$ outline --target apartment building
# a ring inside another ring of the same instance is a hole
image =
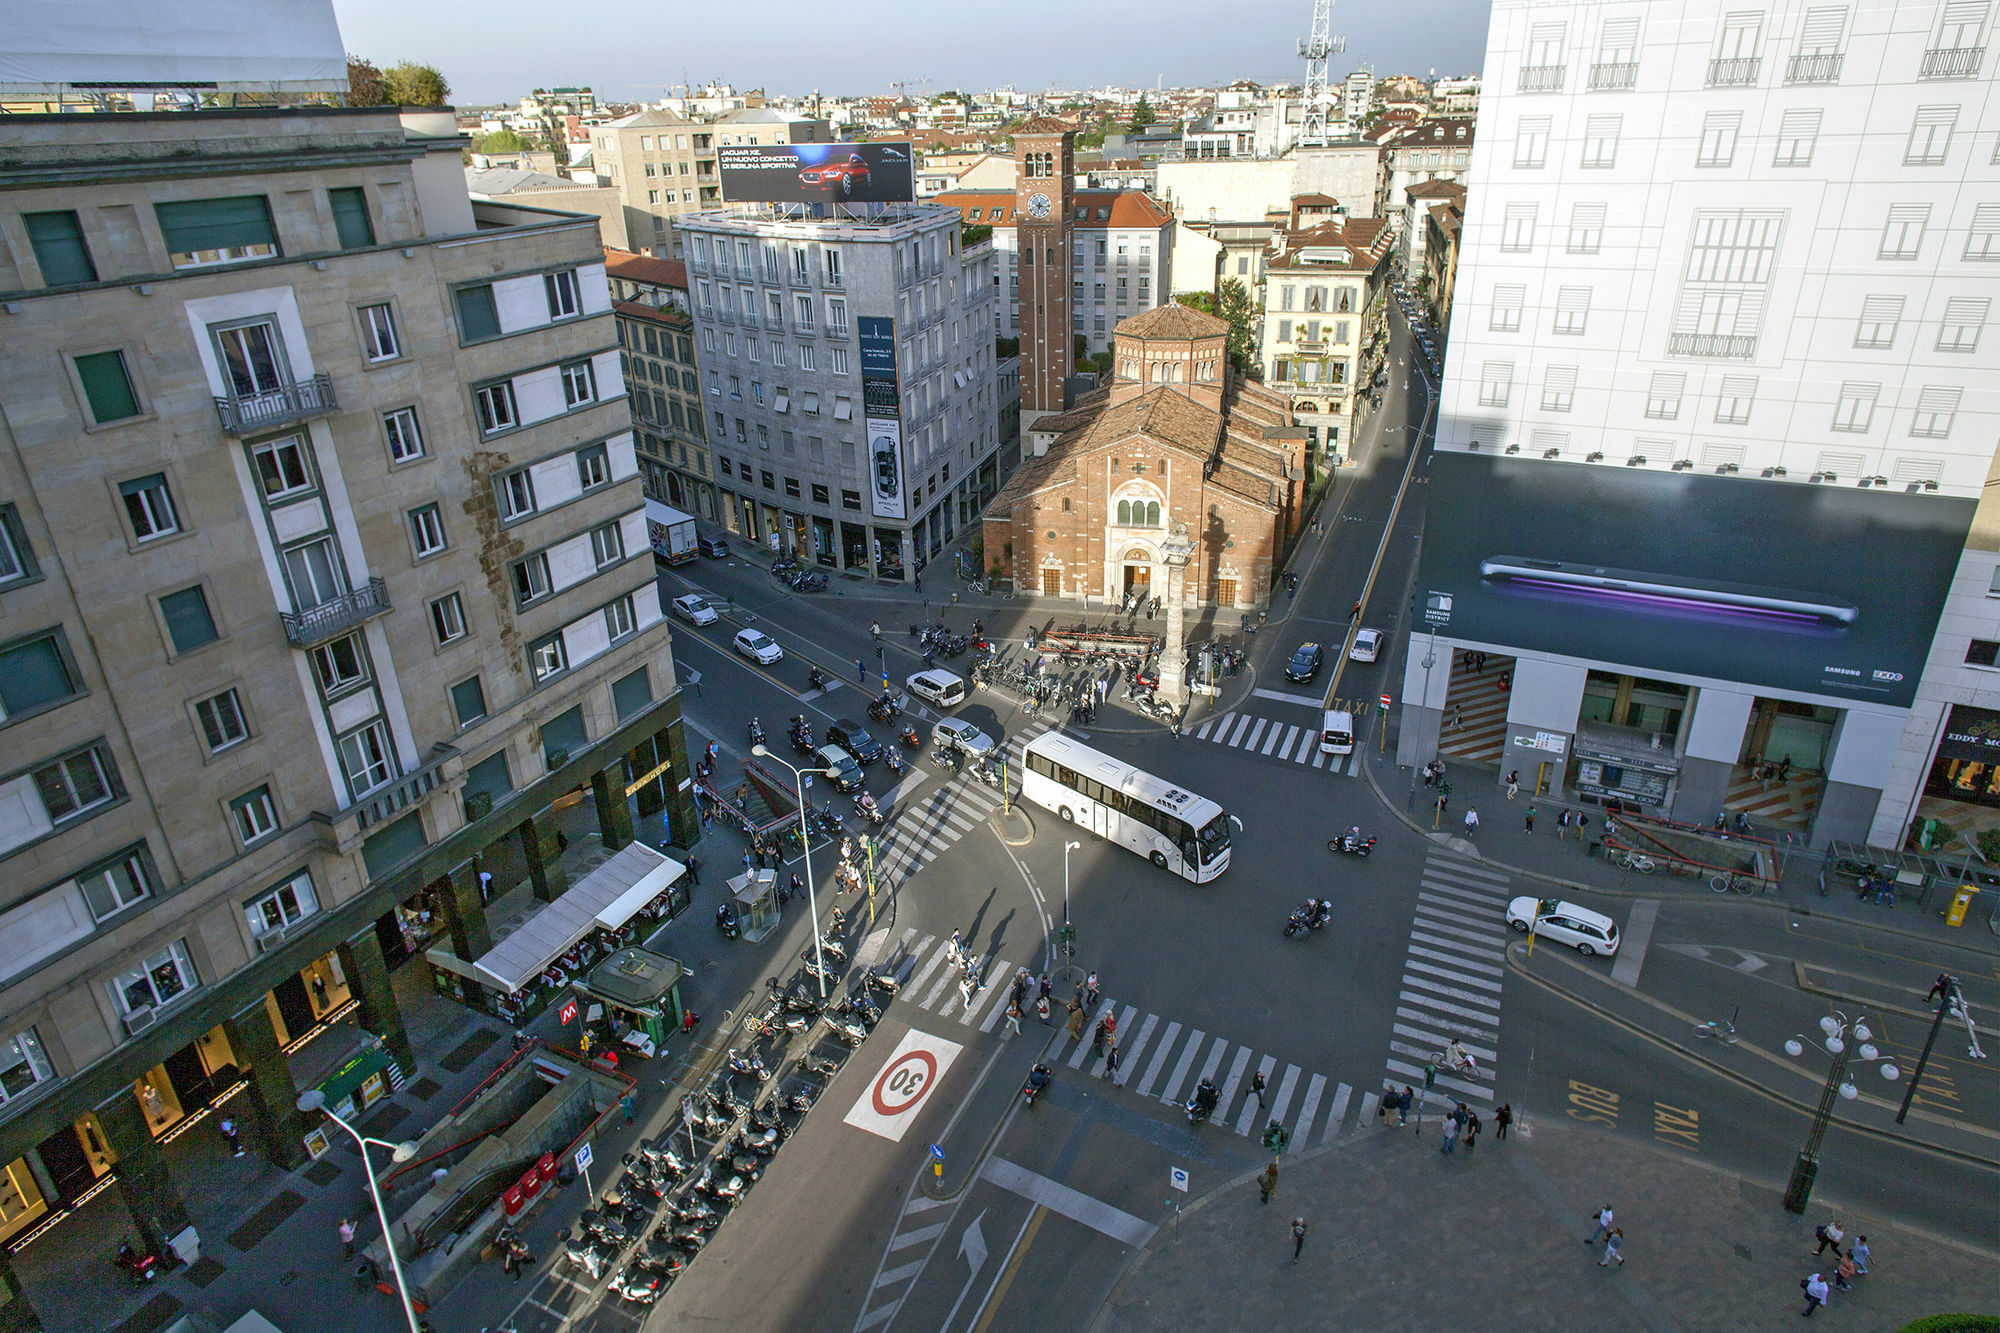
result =
[[[1422,223],[1422,207],[1410,212],[1411,187],[1434,181],[1463,183],[1470,172],[1475,128],[1472,119],[1438,118],[1424,121],[1389,140],[1382,153],[1383,167],[1378,186],[1382,192],[1374,215],[1390,218],[1400,246],[1399,264],[1411,272],[1421,268],[1421,257],[1411,254],[1412,232]]]
[[[0,815],[0,1061],[0,1235],[19,1248],[31,1230],[114,1178],[145,1246],[186,1231],[189,1214],[159,1143],[223,1096],[259,1149],[287,1167],[305,1159],[313,1126],[294,1108],[302,1086],[356,1110],[395,1087],[415,1066],[389,973],[402,962],[465,973],[495,945],[482,881],[552,900],[568,888],[550,828],[552,803],[584,802],[607,849],[631,843],[636,819],[690,838],[676,681],[650,559],[634,447],[596,220],[468,200],[452,113],[324,108],[11,117],[0,160],[0,721],[8,740]],[[322,1083],[308,1040],[351,1011],[365,1032],[351,1085]],[[536,998],[467,992],[467,1002],[514,1014]]]
[[[723,201],[715,150],[720,146],[828,142],[832,138],[828,121],[761,108],[731,110],[712,119],[693,119],[671,110],[648,110],[591,127],[593,169],[600,181],[618,189],[624,207],[626,243],[657,258],[678,259],[673,218],[718,207]]]
[[[960,212],[928,204],[871,205],[815,218],[806,207],[743,204],[678,220],[693,297],[706,432],[714,462],[717,511],[727,529],[820,566],[896,580],[911,579],[943,544],[952,540],[998,488],[999,411],[993,338],[997,259],[990,238],[963,244]]]
[[[1092,353],[1109,351],[1111,332],[1120,320],[1170,302],[1174,218],[1158,201],[1138,190],[1076,190],[1073,196],[1071,264],[1071,332],[1084,336]],[[992,310],[994,337],[1020,338],[1019,288],[1016,197],[1015,193],[954,190],[935,195],[933,202],[958,211],[967,225],[992,227],[997,263],[993,272],[1006,298]]]
[[[1983,102],[1988,7],[1958,3],[1734,6],[1697,2],[1666,16],[1626,3],[1528,4],[1496,4],[1486,60],[1485,132],[1474,146],[1431,488],[1433,505],[1470,504],[1424,552],[1439,666],[1450,644],[1513,663],[1499,766],[1545,764],[1554,780],[1586,799],[1628,800],[1699,822],[1727,810],[1822,843],[1879,829],[1895,768],[1928,652],[1992,462],[1999,406],[1981,347],[2000,285],[2000,179]],[[1403,747],[1422,756],[1452,673],[1414,670]]]
[[[606,263],[624,375],[632,405],[637,453],[646,496],[711,521],[719,519],[705,427],[686,268],[683,263],[606,249]]]
[[[1316,222],[1303,216],[1304,199],[1294,205],[1295,226],[1275,232],[1264,259],[1265,309],[1260,327],[1260,357],[1266,385],[1287,397],[1295,425],[1307,428],[1315,457],[1338,462],[1348,450],[1362,402],[1381,363],[1379,303],[1388,279],[1389,242],[1384,224],[1378,219],[1334,218]]]

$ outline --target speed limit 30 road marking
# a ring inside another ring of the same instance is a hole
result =
[[[913,1029],[906,1034],[845,1117],[843,1122],[898,1143],[962,1047],[956,1043]]]

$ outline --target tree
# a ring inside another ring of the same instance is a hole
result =
[[[1218,289],[1216,313],[1231,326],[1225,345],[1231,363],[1238,371],[1247,371],[1253,359],[1254,349],[1252,330],[1255,313],[1249,293],[1242,283],[1233,278],[1224,278]]]
[[[436,107],[446,105],[450,92],[448,81],[435,67],[402,60],[383,73],[390,101],[396,105],[408,107]]]
[[[347,102],[348,106],[381,106],[390,104],[388,88],[381,71],[369,60],[351,55],[346,56],[349,87]]]
[[[503,128],[490,134],[482,136],[473,142],[472,151],[485,155],[503,155],[519,153],[527,147],[525,141],[512,130]]]
[[[1129,125],[1130,132],[1136,133],[1155,123],[1157,118],[1146,96],[1142,93],[1133,109]]]
[[[1177,293],[1174,299],[1179,303],[1203,313],[1212,315],[1216,314],[1215,299],[1210,293],[1203,292]]]

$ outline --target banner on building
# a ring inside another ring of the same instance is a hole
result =
[[[914,178],[909,143],[809,143],[771,146],[739,145],[719,147],[717,157],[724,199],[731,203],[878,203],[911,202],[914,198]]]
[[[1466,643],[1588,659],[1621,671],[1706,678],[1894,707],[1909,707],[1971,520],[1974,501],[1939,495],[1652,471],[1441,452],[1433,458],[1420,584],[1426,591],[1426,617]]]
[[[907,518],[902,451],[902,429],[896,359],[895,321],[884,317],[861,317],[856,320],[860,346],[864,423],[867,439],[873,514],[876,518],[901,522]]]

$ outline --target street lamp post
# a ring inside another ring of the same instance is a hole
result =
[[[1069,899],[1070,875],[1069,869],[1070,853],[1082,847],[1080,841],[1066,841],[1064,847],[1064,917],[1060,934],[1065,956],[1064,979],[1073,982],[1072,972],[1079,970],[1074,963],[1074,929],[1070,921]]]
[[[1890,1058],[1881,1056],[1871,1042],[1872,1032],[1860,1014],[1851,1021],[1838,1012],[1819,1019],[1825,1049],[1834,1057],[1803,1148],[1799,1152],[1782,1202],[1786,1210],[1794,1214],[1804,1214],[1820,1167],[1819,1151],[1833,1112],[1836,1097],[1850,1101],[1858,1096],[1858,1089],[1845,1078],[1852,1058],[1878,1063],[1882,1078],[1892,1081],[1900,1077],[1900,1071]],[[1793,1058],[1801,1055],[1806,1047],[1803,1040],[1798,1035],[1785,1041],[1784,1048]],[[1851,1056],[1849,1036],[1862,1044]]]
[[[805,876],[808,891],[815,962],[815,980],[821,1002],[827,1000],[826,975],[816,905],[816,892],[810,857],[810,831],[806,818],[806,806],[803,794],[803,774],[830,775],[835,771],[829,768],[799,768],[771,753],[767,746],[761,743],[752,747],[752,755],[778,763],[794,773],[802,846],[804,850]]]
[[[1434,626],[1430,632],[1430,644],[1421,663],[1426,673],[1422,708],[1428,710],[1431,673],[1436,661],[1435,650],[1436,631]],[[1412,757],[1410,786],[1406,804],[1406,810],[1413,806],[1417,777],[1417,766],[1414,762],[1417,756],[1413,752]]]
[[[353,1126],[327,1106],[324,1092],[312,1088],[299,1096],[296,1105],[302,1113],[319,1112],[355,1140],[360,1152],[374,1207],[383,1235],[403,1310],[411,1333],[421,1332],[377,1180],[368,1157],[368,1146],[373,1145],[391,1149],[393,1162],[406,1162],[415,1156],[417,1145],[411,1141],[396,1143],[364,1136]]]

